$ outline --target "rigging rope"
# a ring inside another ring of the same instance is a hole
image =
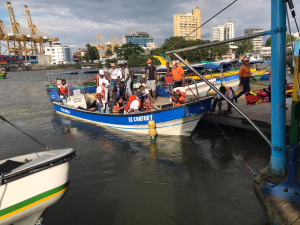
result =
[[[23,131],[7,120],[1,115],[0,114],[0,119],[1,119],[5,122],[6,122],[17,129],[30,138],[39,144],[43,147],[48,150],[52,150],[51,148],[44,144],[39,141]]]
[[[243,162],[244,164],[250,171],[256,178],[257,176],[256,174],[245,161],[242,157],[240,153],[236,147],[234,146],[230,140],[231,139],[227,137],[225,133],[218,125],[212,117],[211,115],[206,109],[203,105],[199,98],[198,98],[190,88],[189,85],[187,85],[189,89],[193,94],[198,101],[201,105],[209,116],[211,120],[215,125],[221,133],[221,134],[227,141],[230,147],[235,153]]]
[[[228,5],[212,17],[208,20],[202,24],[198,27],[193,30],[193,31],[184,37],[184,38],[188,37],[193,33],[206,24],[217,16],[228,8],[236,2],[239,0],[234,0],[233,2]],[[169,52],[171,48],[174,47],[182,41],[184,39],[182,39],[180,40],[169,48],[168,50]]]

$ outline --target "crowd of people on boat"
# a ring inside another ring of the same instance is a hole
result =
[[[145,86],[141,85],[135,93],[133,89],[134,71],[130,68],[129,68],[127,63],[116,68],[114,63],[111,64],[111,68],[105,73],[103,69],[99,70],[99,74],[83,83],[95,82],[97,87],[96,92],[96,96],[97,106],[99,113],[107,113],[122,114],[148,112],[155,110],[154,104],[157,100],[156,90],[157,84],[157,77],[156,68],[153,64],[151,59],[148,59],[145,69]],[[176,61],[174,61],[171,68],[167,62],[166,82],[171,88],[167,91],[170,95],[170,105],[178,106],[184,103],[186,98],[186,93],[183,85],[185,85],[184,78],[184,71],[182,67],[178,65]],[[63,78],[62,83],[57,86],[57,92],[63,105],[66,105],[66,101],[68,92],[66,82]]]
[[[135,93],[133,89],[134,71],[130,68],[129,68],[127,63],[116,68],[114,63],[111,64],[111,68],[105,73],[103,70],[99,70],[99,74],[92,78],[83,83],[95,82],[97,87],[96,92],[97,106],[99,113],[107,113],[122,114],[146,112],[156,110],[154,105],[157,100],[156,88],[157,86],[157,75],[156,68],[153,64],[151,59],[148,59],[145,69],[145,86],[141,85]],[[167,91],[170,96],[170,104],[168,105],[178,106],[185,103],[186,98],[185,79],[185,73],[182,67],[177,62],[173,60],[171,68],[169,62],[166,63],[166,72],[165,79],[166,85],[170,87]],[[239,71],[240,87],[244,88],[237,96],[232,87],[221,86],[218,90],[232,102],[235,100],[237,102],[239,97],[250,91],[250,79],[256,80],[251,74],[249,66],[249,59],[244,57],[243,64]],[[63,104],[66,105],[67,89],[67,85],[64,79],[57,87],[57,91]],[[213,102],[211,112],[215,111],[217,104],[220,112],[221,111],[222,101],[226,100],[218,93]],[[232,106],[229,102],[226,113],[231,113]]]

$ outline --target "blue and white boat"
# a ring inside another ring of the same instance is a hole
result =
[[[134,114],[103,114],[88,110],[84,94],[84,92],[76,90],[69,89],[71,93],[68,98],[67,103],[64,107],[60,101],[53,101],[54,108],[57,113],[62,115],[92,123],[109,128],[142,134],[149,134],[148,122],[153,119],[156,124],[156,130],[158,135],[175,135],[190,136],[192,131],[193,131],[204,114],[211,109],[211,101],[213,97],[207,97],[203,98],[198,101],[191,100],[179,106],[172,106],[162,105],[160,109],[146,113]]]

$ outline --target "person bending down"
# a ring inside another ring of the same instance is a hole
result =
[[[173,91],[175,93],[172,93],[168,88],[167,92],[171,95],[170,101],[171,101],[173,105],[180,106],[178,105],[184,104],[186,97],[186,95],[185,88],[181,87],[177,88],[174,88]]]
[[[232,103],[235,96],[235,94],[234,90],[230,87],[221,86],[219,89],[221,93],[223,93]],[[218,104],[218,111],[219,115],[221,113],[222,101],[225,100],[225,99],[220,96],[222,95],[217,94],[217,96],[214,100],[212,107],[213,108],[209,111],[211,112],[215,112],[216,105]],[[227,102],[227,111],[224,113],[232,113],[231,109],[232,107],[232,105],[231,104]]]

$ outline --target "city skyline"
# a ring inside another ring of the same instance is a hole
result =
[[[12,2],[16,16],[16,20],[25,28],[27,28],[27,23],[23,7],[24,4],[28,5],[31,11],[33,22],[37,27],[54,37],[58,37],[62,43],[76,49],[89,41],[98,34],[108,38],[115,36],[119,39],[130,30],[143,31],[149,33],[160,46],[163,44],[164,40],[172,36],[174,31],[173,22],[173,16],[177,14],[190,13],[193,8],[199,6],[201,10],[201,23],[205,22],[213,15],[231,3],[231,0],[221,0],[207,1],[201,0],[196,2],[192,1],[183,2],[175,0],[171,5],[169,1],[164,2],[154,1],[151,5],[144,1],[136,1],[124,2],[117,0],[112,3],[103,1],[89,0],[84,2],[75,0],[70,5],[68,0],[54,0],[53,2],[28,0],[23,2],[16,1]],[[236,37],[244,35],[244,29],[259,27],[265,30],[270,30],[270,1],[254,0],[250,2],[237,2],[207,24],[201,28],[201,38],[207,40],[212,40],[212,27],[225,22],[229,16],[235,24]],[[11,28],[5,1],[0,4],[0,10],[1,20]],[[300,12],[300,3],[294,2],[296,12]],[[292,32],[295,33],[296,31],[294,22],[291,19]],[[254,14],[259,10],[265,12],[260,14]],[[298,22],[300,14],[297,13]],[[267,36],[264,41],[268,38]]]

